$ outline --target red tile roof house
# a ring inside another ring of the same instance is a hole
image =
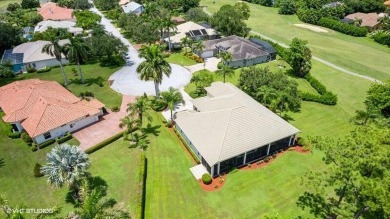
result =
[[[68,132],[72,132],[82,128],[99,120],[99,116],[103,115],[103,104],[97,100],[93,99],[89,101],[80,99],[67,90],[58,83],[54,81],[45,81],[36,79],[17,81],[7,85],[0,87],[0,107],[5,113],[3,120],[11,124],[14,130],[20,132],[25,130],[34,141],[35,143],[39,144],[48,140],[64,135]]]
[[[49,2],[48,3],[42,4],[40,8],[38,8],[38,13],[42,16],[44,21],[48,20],[61,21],[76,21],[76,19],[73,15],[73,10],[71,9],[60,7],[55,4],[57,3]]]
[[[347,15],[345,18],[352,20],[361,20],[361,22],[360,26],[363,27],[367,27],[371,30],[375,30],[379,26],[381,17],[383,15],[375,13],[363,13],[357,12],[359,13],[355,13]]]

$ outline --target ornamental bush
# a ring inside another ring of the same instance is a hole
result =
[[[22,131],[21,136],[22,139],[25,143],[30,144],[33,142],[31,137],[25,132],[23,132]]]
[[[202,175],[202,180],[204,184],[209,185],[212,183],[212,178],[210,174],[208,173],[206,173]]]
[[[40,170],[41,169],[41,165],[38,163],[36,163],[33,170],[34,177],[42,177],[43,175]]]

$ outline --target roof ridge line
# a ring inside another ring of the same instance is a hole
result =
[[[229,111],[229,118],[227,122],[227,125],[224,133],[224,137],[222,143],[220,151],[219,150],[218,161],[216,162],[220,162],[221,152],[222,154],[222,149],[223,149],[226,138],[226,133],[228,129],[229,125],[230,127],[230,122],[232,114],[232,109],[229,109],[230,113]]]
[[[42,115],[44,114],[47,109],[48,105],[48,104],[47,102],[43,103],[45,104],[45,108],[44,109],[39,117],[39,119],[37,125],[36,125],[32,136],[36,136],[35,137],[37,136],[35,135],[37,131],[37,129],[43,117]],[[46,100],[45,98],[41,96],[42,98]],[[35,105],[34,106],[35,108]]]

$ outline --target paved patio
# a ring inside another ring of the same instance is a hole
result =
[[[217,67],[217,66],[221,59],[214,57],[210,58],[206,58],[205,61],[205,66],[204,63],[199,63],[194,65],[188,66],[185,67],[192,73],[205,69],[210,70],[208,71],[214,72],[219,69]]]
[[[208,173],[208,172],[204,166],[202,165],[204,164],[200,164],[191,168],[190,169],[191,173],[193,174],[196,179],[197,180],[201,179],[203,174]]]
[[[110,112],[102,117],[99,121],[82,129],[77,131],[72,134],[80,143],[80,149],[84,151],[85,150],[95,145],[116,134],[124,130],[119,127],[120,119],[124,117],[127,113],[126,111],[128,102],[129,104],[135,101],[135,96],[122,96],[122,101],[121,108],[119,112]]]

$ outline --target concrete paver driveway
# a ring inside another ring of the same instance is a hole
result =
[[[85,150],[95,145],[116,134],[124,130],[119,127],[120,119],[124,117],[127,113],[126,111],[128,102],[129,103],[135,102],[135,97],[131,96],[123,96],[122,101],[121,108],[119,112],[110,112],[102,117],[99,121],[95,123],[73,133],[73,137],[75,137],[80,143],[80,149],[84,151]]]

